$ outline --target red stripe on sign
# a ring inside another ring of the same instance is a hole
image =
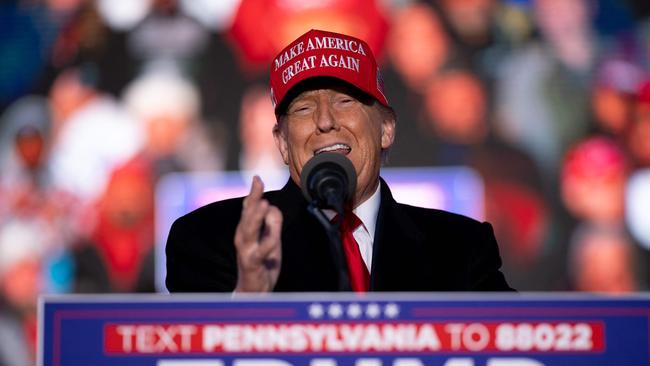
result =
[[[193,353],[272,353],[276,352],[301,353],[443,353],[466,352],[501,352],[505,353],[530,352],[579,352],[602,352],[605,347],[604,323],[600,322],[519,322],[457,322],[315,323],[274,323],[252,324],[232,323],[210,324],[110,324],[105,327],[104,348],[106,353],[112,354]]]

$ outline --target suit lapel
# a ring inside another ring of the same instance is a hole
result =
[[[407,215],[402,206],[395,201],[386,183],[381,179],[381,201],[373,247],[373,258],[371,276],[371,291],[416,291],[435,287],[436,276],[431,274],[437,272],[436,259],[432,257],[433,248],[427,246],[433,243],[426,243],[426,236],[419,226]]]

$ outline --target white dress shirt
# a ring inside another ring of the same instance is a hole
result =
[[[359,218],[362,222],[364,224],[360,226],[352,233],[359,246],[360,253],[370,274],[370,271],[372,262],[373,244],[377,218],[381,198],[380,191],[380,184],[370,198],[364,202],[353,211]]]

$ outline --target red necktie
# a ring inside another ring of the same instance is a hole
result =
[[[361,255],[358,244],[353,235],[354,230],[362,224],[361,220],[352,212],[346,212],[343,220],[341,224],[341,238],[344,252],[345,252],[350,282],[352,290],[356,292],[365,292],[369,290],[370,279],[370,275]]]

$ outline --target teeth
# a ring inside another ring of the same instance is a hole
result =
[[[341,150],[345,150],[350,151],[351,149],[348,145],[339,143],[328,146],[319,149],[314,152],[314,156],[324,152],[329,152]]]

